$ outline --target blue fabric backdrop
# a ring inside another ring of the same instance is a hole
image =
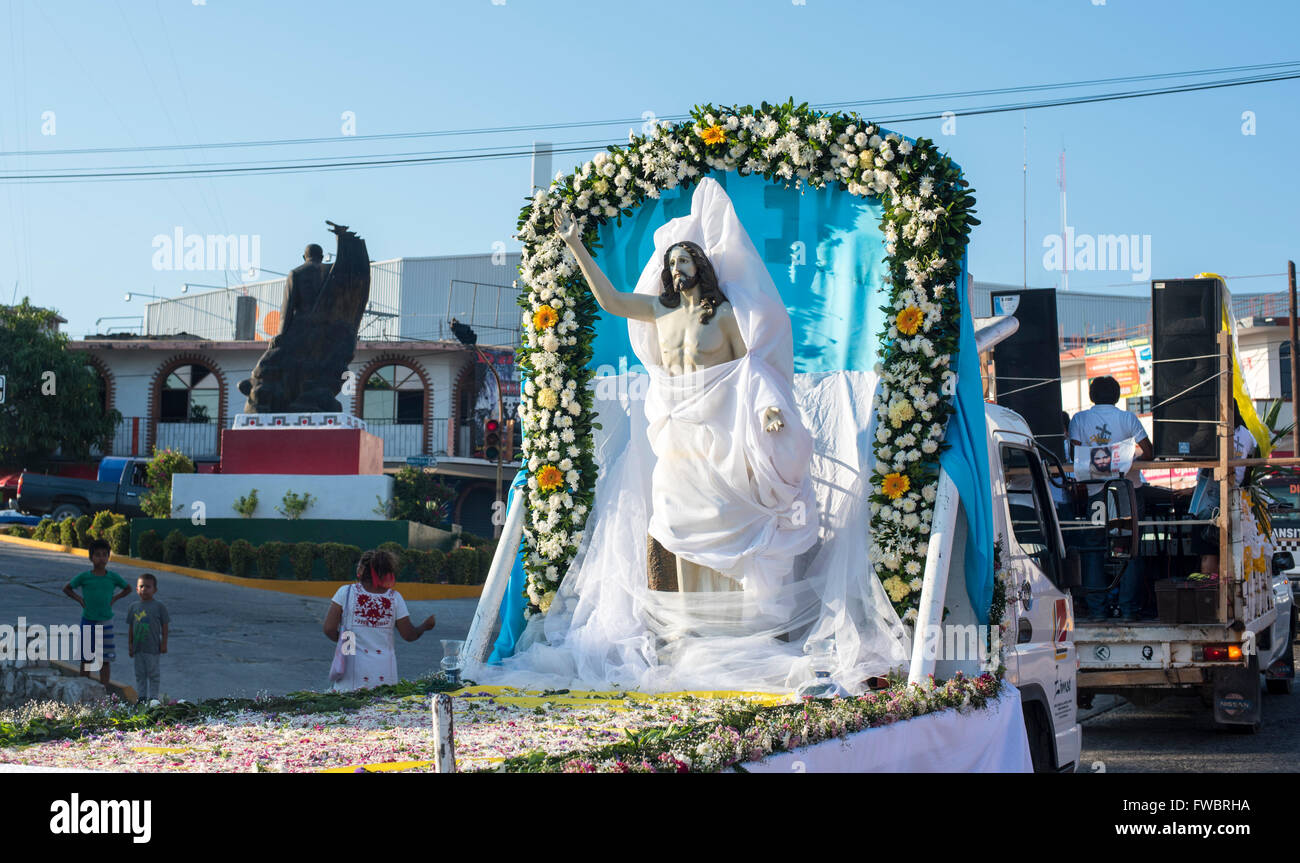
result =
[[[884,238],[879,226],[883,211],[876,199],[858,197],[840,189],[822,190],[784,188],[759,177],[730,172],[709,174],[725,188],[740,219],[763,258],[792,318],[795,373],[847,370],[870,371],[877,361],[878,334],[886,328],[881,276],[886,272]],[[951,447],[940,459],[956,483],[971,522],[966,549],[966,588],[984,624],[992,594],[991,551],[980,538],[993,535],[982,392],[972,321],[969,315],[963,316],[958,362],[957,414],[950,422],[947,439]],[[594,256],[617,290],[632,291],[653,249],[653,232],[666,221],[689,213],[691,190],[671,189],[643,205],[620,225],[604,224]],[[598,375],[643,371],[631,349],[626,320],[602,313],[596,324],[592,367]],[[510,655],[522,625],[524,570],[517,559],[502,610],[503,628],[491,661]],[[964,259],[959,290],[965,303],[966,263]]]

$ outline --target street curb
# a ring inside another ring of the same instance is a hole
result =
[[[339,588],[356,582],[332,581],[300,581],[245,578],[114,554],[109,561],[121,565],[181,575],[193,578],[295,595],[331,598]],[[429,584],[418,582],[399,582],[393,587],[408,601],[432,601],[481,597],[483,585],[463,585]],[[20,537],[0,534],[0,541],[48,551],[54,551],[86,558],[87,550]]]
[[[132,686],[110,679],[109,685],[105,689],[131,704],[135,703],[137,699],[137,693]],[[57,660],[49,660],[50,666],[56,668],[66,676],[81,676],[81,671],[78,664]],[[97,677],[90,678],[97,681]]]

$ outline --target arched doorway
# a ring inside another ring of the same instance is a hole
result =
[[[384,460],[399,460],[407,456],[425,454],[426,448],[425,421],[429,398],[428,385],[421,370],[400,361],[382,361],[372,366],[366,373],[361,388],[361,418],[365,420],[369,431],[384,440]]]
[[[154,444],[159,449],[177,449],[193,459],[219,456],[219,439],[224,420],[224,378],[214,365],[202,359],[186,357],[176,360],[160,369],[155,391],[155,424]]]

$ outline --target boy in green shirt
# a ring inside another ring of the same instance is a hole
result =
[[[84,606],[81,621],[82,675],[89,678],[92,663],[97,659],[103,659],[100,668],[100,681],[106,688],[110,681],[110,662],[116,659],[112,623],[112,604],[131,594],[130,588],[121,576],[106,569],[111,553],[109,542],[97,538],[91,542],[88,550],[93,569],[76,575],[63,589],[63,593]],[[76,594],[76,588],[81,588],[82,595]],[[102,639],[95,638],[102,631]],[[115,594],[114,587],[121,589]],[[95,650],[97,640],[99,649]]]

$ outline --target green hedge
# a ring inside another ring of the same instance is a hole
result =
[[[143,559],[155,562],[164,562],[165,558],[163,541],[156,530],[146,530],[140,537],[138,545],[139,556]]]
[[[466,547],[462,547],[451,552],[447,557],[447,568],[446,572],[449,583],[461,585],[472,583],[478,572],[478,554],[476,549]]]
[[[119,516],[115,518],[115,514],[107,510],[102,510],[94,515],[88,532],[90,537],[96,539],[106,539],[108,529],[121,520],[125,520],[125,516]]]
[[[289,556],[294,579],[301,580],[311,579],[313,563],[318,553],[318,544],[309,542],[293,543],[289,548]]]
[[[186,554],[187,538],[180,530],[174,529],[165,539],[163,543],[164,563],[181,566],[186,565]]]
[[[75,520],[71,517],[67,517],[59,524],[58,542],[64,546],[73,547],[77,546],[76,539]]]
[[[185,565],[191,568],[202,569],[206,566],[205,553],[205,548],[209,540],[205,537],[198,535],[187,538],[185,546]]]
[[[268,542],[257,547],[256,554],[258,576],[263,579],[274,579],[278,577],[281,558],[286,552],[288,547],[286,543],[278,542]]]
[[[209,539],[203,547],[203,554],[205,567],[208,571],[225,574],[229,571],[231,562],[230,549],[226,542],[220,539]]]
[[[90,539],[89,532],[92,522],[92,516],[84,514],[75,518],[74,526],[76,546],[80,548],[88,548]]]
[[[320,545],[320,556],[324,561],[328,579],[338,581],[349,581],[355,578],[356,570],[362,551],[359,546],[336,543],[325,543]]]
[[[236,539],[230,546],[230,572],[237,577],[250,577],[253,573],[257,560],[257,555],[251,543],[243,539]]]
[[[130,547],[130,524],[125,519],[121,521],[112,523],[105,531],[106,536],[113,554],[122,555],[128,555]]]

